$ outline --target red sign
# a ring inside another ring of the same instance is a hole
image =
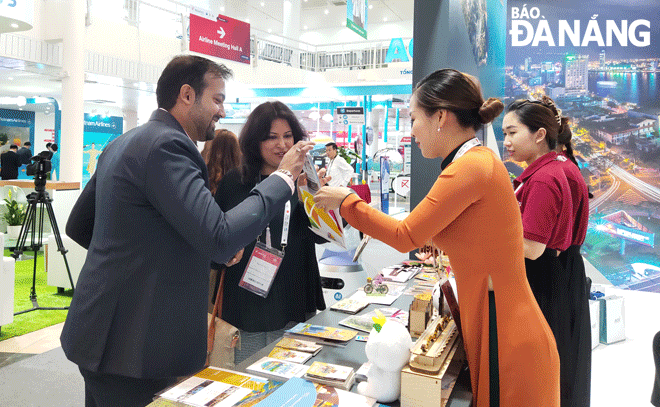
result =
[[[216,21],[205,18],[194,14],[190,14],[190,40],[189,49],[192,51],[216,57],[244,63],[250,64],[250,24],[221,15],[218,16]]]

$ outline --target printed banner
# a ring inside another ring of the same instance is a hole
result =
[[[507,104],[519,98],[537,99],[546,94],[554,99],[565,116],[572,118],[573,145],[577,160],[591,192],[589,229],[582,251],[586,259],[613,284],[623,288],[660,292],[660,248],[654,243],[660,229],[660,136],[657,129],[660,116],[660,25],[655,17],[660,13],[660,3],[640,0],[528,1],[508,0],[508,15],[506,86]],[[522,172],[522,164],[511,162],[505,154],[506,165],[515,176]]]
[[[123,133],[123,118],[114,116],[104,116],[85,114],[84,119],[83,150],[83,154],[82,189],[89,182],[96,169],[98,158],[107,144]]]
[[[189,50],[211,56],[243,63],[250,64],[250,24],[221,15],[217,16],[216,20],[209,19],[192,13],[190,15],[190,39]]]
[[[368,0],[347,0],[347,22],[346,26],[367,40],[367,22]]]

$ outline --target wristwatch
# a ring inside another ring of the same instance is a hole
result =
[[[292,180],[293,180],[293,176],[291,172],[285,169],[277,169],[276,172],[278,172],[282,173],[287,176]]]

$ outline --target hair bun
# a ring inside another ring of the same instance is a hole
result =
[[[499,99],[491,97],[484,101],[478,112],[482,123],[485,124],[492,122],[504,109],[504,105]]]

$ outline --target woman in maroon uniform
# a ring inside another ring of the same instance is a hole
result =
[[[524,234],[526,271],[531,288],[555,336],[560,357],[561,407],[590,406],[591,340],[587,282],[580,248],[585,238],[588,219],[588,190],[574,158],[571,142],[571,131],[566,117],[562,117],[554,102],[547,96],[540,101],[518,100],[509,106],[503,121],[504,145],[513,160],[525,162],[528,166],[513,183],[522,214]]]

